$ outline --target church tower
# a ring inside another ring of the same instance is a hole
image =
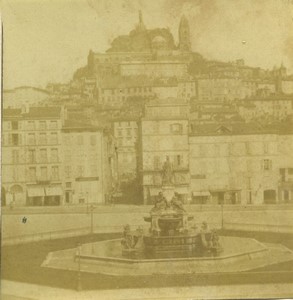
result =
[[[190,32],[189,23],[184,14],[181,18],[179,26],[179,49],[182,51],[188,52],[191,51]]]
[[[145,26],[143,22],[143,18],[141,10],[139,10],[139,22],[136,28],[137,28],[138,31],[144,31],[146,30]]]

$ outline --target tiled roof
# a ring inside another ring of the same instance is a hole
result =
[[[7,108],[9,109],[4,109],[3,112],[3,116],[6,117],[14,117],[21,116],[21,109],[17,109]]]
[[[64,124],[62,129],[65,130],[84,130],[89,130],[93,131],[102,129],[102,128],[92,125],[91,123],[86,120],[83,120],[70,119],[66,120]]]
[[[281,125],[272,124],[268,125],[263,125],[257,122],[253,122],[249,123],[240,122],[230,123],[225,122],[223,123],[214,123],[198,125],[195,125],[190,135],[192,136],[219,135],[234,135],[257,134],[274,134],[278,133],[282,131]],[[293,132],[293,130],[290,131]]]
[[[48,106],[46,107],[30,107],[28,112],[24,114],[24,117],[27,118],[59,118],[60,116],[61,111],[61,107],[54,107]]]

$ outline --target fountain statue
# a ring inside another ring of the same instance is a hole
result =
[[[162,175],[162,191],[160,191],[150,212],[150,216],[144,218],[145,221],[150,223],[149,233],[143,234],[141,229],[131,234],[129,225],[125,225],[122,242],[122,255],[128,257],[139,256],[142,252],[145,258],[168,258],[187,257],[213,255],[217,255],[221,250],[219,238],[215,231],[209,229],[206,222],[203,223],[199,232],[196,226],[191,226],[190,223],[194,218],[188,214],[184,208],[179,196],[176,192],[173,180],[173,167],[168,157],[163,166]]]

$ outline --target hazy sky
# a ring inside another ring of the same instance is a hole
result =
[[[102,52],[108,48],[111,40],[119,34],[127,34],[137,23],[139,8],[143,11],[144,22],[147,28],[162,27],[169,27],[178,42],[178,26],[180,18],[183,13],[189,18],[193,50],[198,52],[207,58],[228,61],[243,57],[248,65],[270,68],[283,62],[292,72],[293,68],[293,0],[287,0],[2,0],[2,14],[4,34],[4,88],[10,88],[22,85],[29,85],[43,87],[49,82],[65,82],[71,79],[73,72],[78,68],[86,64],[89,49]]]

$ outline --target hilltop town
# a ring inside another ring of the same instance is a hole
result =
[[[187,18],[183,15],[178,26],[178,37],[174,37],[168,28],[149,29],[143,20],[143,14],[139,12],[138,22],[132,31],[113,40],[109,49],[104,53],[89,51],[87,65],[77,70],[69,83],[49,83],[45,89],[26,86],[4,91],[2,189],[3,205],[28,206],[53,206],[57,205],[121,203],[140,204],[151,204],[162,183],[160,173],[166,158],[172,162],[176,191],[183,203],[206,204],[260,204],[293,203],[293,75],[288,74],[286,67],[282,64],[270,70],[246,65],[243,59],[227,62],[208,60],[198,53],[192,51],[190,26]]]

